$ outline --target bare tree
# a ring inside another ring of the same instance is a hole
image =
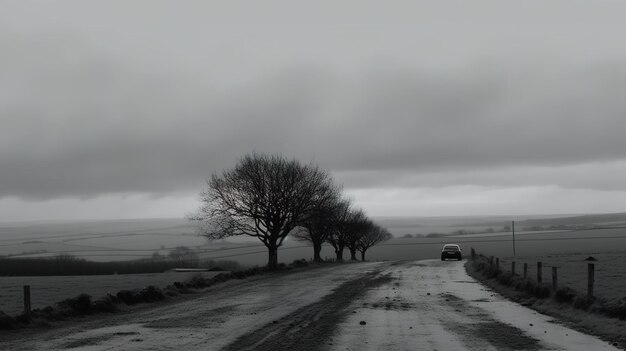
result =
[[[360,237],[357,244],[357,248],[361,254],[361,260],[364,261],[366,251],[373,246],[381,242],[391,239],[392,235],[384,228],[372,223],[370,227],[365,233],[364,235]]]
[[[277,267],[278,261],[277,251],[289,233],[302,223],[315,204],[316,195],[332,181],[328,174],[312,164],[304,165],[295,159],[289,160],[280,155],[270,155],[254,153],[244,156],[232,170],[228,170],[219,175],[215,174],[207,182],[207,187],[200,195],[201,205],[197,214],[190,218],[200,223],[200,231],[209,239],[221,239],[226,237],[244,235],[258,238],[268,248],[268,267],[273,269]]]
[[[326,187],[323,187],[317,195],[315,200],[314,205],[309,213],[301,223],[299,230],[293,233],[297,240],[308,242],[312,244],[314,253],[314,261],[321,262],[321,251],[323,243],[327,241],[329,235],[330,235],[334,225],[333,216],[337,210],[340,202],[341,190],[340,188],[329,182]]]
[[[349,214],[345,224],[344,223],[345,229],[344,230],[346,234],[346,243],[351,255],[351,260],[357,260],[356,254],[357,250],[357,246],[359,241],[362,236],[364,236],[373,224],[367,217],[365,213],[362,209],[353,209]]]
[[[331,222],[328,235],[326,241],[331,244],[335,252],[337,261],[343,261],[343,252],[349,240],[349,232],[346,225],[352,212],[352,204],[350,200],[347,199],[343,199],[338,202],[331,216]]]

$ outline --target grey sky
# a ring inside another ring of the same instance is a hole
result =
[[[315,162],[332,171],[353,197],[375,215],[447,215],[489,213],[502,213],[623,211],[626,196],[626,144],[626,48],[622,38],[626,28],[626,4],[621,1],[558,1],[486,1],[328,2],[148,1],[2,1],[0,17],[0,220],[89,217],[178,216],[193,208],[196,194],[209,174],[233,165],[242,154],[250,151],[277,152]],[[545,196],[519,196],[537,193]]]

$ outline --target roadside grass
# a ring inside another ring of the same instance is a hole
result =
[[[619,293],[624,286],[624,278],[614,279],[604,285],[613,285],[615,290],[607,289],[601,291],[612,291],[608,298],[602,297],[589,298],[579,290],[566,286],[566,282],[578,282],[581,278],[572,271],[578,271],[579,265],[569,265],[570,274],[564,274],[565,279],[561,279],[560,271],[567,271],[566,261],[579,263],[575,259],[558,256],[562,261],[555,260],[551,257],[532,257],[545,264],[560,264],[557,289],[553,290],[550,284],[544,282],[551,282],[549,271],[544,268],[543,284],[538,284],[536,280],[536,268],[525,280],[521,275],[521,268],[517,268],[515,276],[510,270],[510,261],[500,259],[499,269],[491,265],[487,257],[478,254],[475,260],[469,260],[465,266],[467,271],[470,275],[509,299],[548,315],[555,317],[574,329],[600,337],[616,346],[626,346],[626,293],[620,297]],[[623,263],[611,273],[606,275],[613,277],[621,271]],[[516,265],[520,267],[520,262],[525,262],[517,258]],[[606,254],[611,257],[617,254]],[[586,281],[586,265],[584,277]],[[596,255],[602,257],[605,255]]]
[[[133,305],[145,303],[153,303],[183,295],[197,293],[208,287],[231,280],[242,279],[263,274],[279,274],[289,272],[293,270],[298,271],[308,267],[313,268],[329,264],[323,263],[310,264],[306,259],[300,259],[288,264],[280,263],[277,270],[270,270],[264,267],[256,267],[248,269],[222,273],[210,278],[205,278],[199,274],[183,282],[175,282],[162,289],[154,286],[148,286],[144,288],[132,290],[121,290],[114,294],[108,294],[95,300],[88,294],[80,294],[75,297],[62,300],[51,306],[39,309],[35,309],[29,314],[24,313],[16,316],[9,316],[0,311],[0,330],[12,330],[26,327],[49,326],[49,322],[66,320],[87,315],[109,313],[114,313],[122,310],[124,305]]]
[[[587,283],[587,263],[595,263],[594,297],[604,301],[606,305],[615,306],[617,311],[619,306],[626,306],[626,252],[621,253],[567,254],[557,254],[537,256],[511,257],[500,257],[501,270],[510,272],[512,260],[516,262],[516,272],[521,275],[523,263],[528,263],[528,276],[536,279],[536,262],[543,262],[543,281],[551,283],[551,267],[557,267],[558,283],[559,287],[567,287],[578,296],[586,295]],[[595,261],[585,261],[591,257]]]

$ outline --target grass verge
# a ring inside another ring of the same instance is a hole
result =
[[[603,299],[593,299],[578,295],[576,291],[567,287],[560,287],[555,291],[545,284],[538,284],[533,280],[496,269],[491,265],[486,257],[479,255],[476,259],[467,261],[465,267],[468,274],[495,291],[511,300],[544,314],[554,317],[567,326],[584,333],[595,335],[617,347],[624,348],[626,344],[626,316],[623,312],[626,304],[615,305],[606,303]]]
[[[30,327],[49,326],[51,322],[68,320],[74,318],[79,318],[86,315],[113,313],[119,312],[124,305],[134,305],[144,303],[153,303],[183,295],[196,293],[211,286],[231,280],[242,279],[266,273],[277,274],[288,272],[294,269],[302,269],[309,266],[309,262],[304,259],[294,261],[289,265],[281,263],[276,270],[270,270],[264,267],[256,267],[244,270],[221,273],[211,278],[205,278],[199,274],[184,282],[176,282],[163,288],[153,286],[132,290],[121,290],[114,294],[108,294],[95,300],[89,295],[83,294],[57,302],[56,304],[39,309],[35,309],[29,314],[24,313],[16,316],[9,316],[0,311],[0,330],[12,330]]]

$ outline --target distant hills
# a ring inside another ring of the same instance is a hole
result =
[[[532,219],[520,221],[519,224],[523,226],[538,226],[561,225],[589,225],[594,224],[598,225],[619,224],[626,224],[626,213],[612,213],[608,214],[602,214],[582,215],[544,219]]]
[[[610,213],[606,214],[565,215],[561,214],[535,215],[509,216],[480,216],[458,217],[383,217],[375,218],[381,225],[388,228],[394,236],[399,237],[408,234],[422,236],[441,234],[464,234],[471,233],[508,231],[513,220],[518,230],[570,230],[594,227],[615,227],[626,226],[626,213]]]

